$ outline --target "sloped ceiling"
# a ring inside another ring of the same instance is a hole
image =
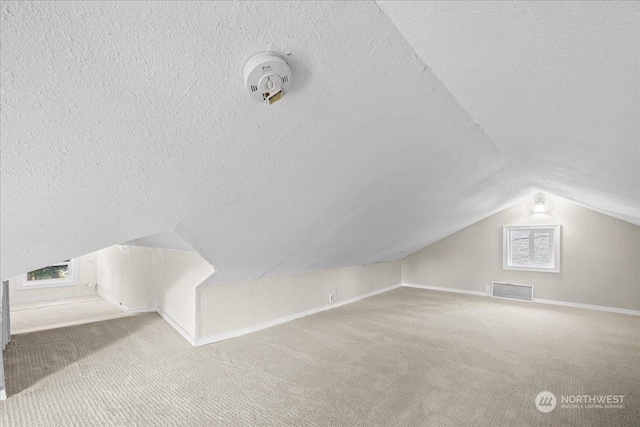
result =
[[[123,245],[137,246],[170,249],[193,252],[195,250],[188,244],[178,235],[171,231],[164,231],[148,236],[146,236],[131,240],[123,243]]]
[[[639,94],[640,72],[640,3],[599,1],[573,2],[435,2],[382,2],[378,3],[415,50],[497,146],[537,187],[625,220],[640,224],[640,101]]]
[[[169,229],[216,267],[215,283],[397,259],[516,202],[552,180],[545,173],[543,183],[533,162],[525,169],[513,140],[496,142],[480,116],[470,115],[430,67],[430,57],[413,48],[375,2],[174,3],[164,2],[4,3],[2,8],[1,185],[2,278],[7,278],[47,264]],[[251,55],[268,49],[286,55],[294,74],[293,87],[283,100],[269,107],[253,101],[243,89],[242,68]],[[590,184],[567,179],[553,189],[588,193],[595,188],[602,205],[633,214],[639,203],[629,192],[633,182],[618,193],[609,194]],[[634,147],[613,157],[623,161],[622,172],[606,164],[599,186],[613,185],[632,174]],[[576,180],[578,173],[562,172]]]

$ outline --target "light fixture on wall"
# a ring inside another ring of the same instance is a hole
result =
[[[545,204],[546,200],[544,196],[542,195],[536,195],[534,199],[535,208],[534,209],[534,213],[545,213]]]

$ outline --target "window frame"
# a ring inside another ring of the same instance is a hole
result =
[[[546,272],[560,273],[561,226],[558,224],[541,224],[539,225],[503,226],[503,270]],[[542,230],[551,231],[552,241],[550,244],[551,253],[550,255],[551,259],[550,263],[545,265],[539,264],[516,265],[511,262],[511,246],[510,231],[529,231],[530,235],[529,256],[530,260],[534,259],[534,242],[533,233]]]
[[[67,265],[69,266],[69,273],[67,278],[37,280],[33,281],[29,281],[27,276],[28,272],[18,276],[16,284],[16,290],[27,290],[31,289],[55,287],[74,286],[78,284],[78,265],[77,258],[73,258],[68,261],[53,264],[43,267]],[[35,269],[34,271],[39,269]]]

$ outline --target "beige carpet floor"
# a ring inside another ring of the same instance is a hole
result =
[[[112,319],[130,315],[97,295],[86,296],[11,304],[10,310],[11,314],[11,327],[12,335],[57,328]]]
[[[640,317],[406,288],[401,288],[374,297],[245,336],[195,349],[155,313],[16,336],[4,354],[9,398],[0,404],[1,426],[457,426],[640,426]],[[563,409],[558,405],[550,414],[537,411],[533,398],[543,390],[551,391],[560,399],[562,395],[624,395],[624,409]]]

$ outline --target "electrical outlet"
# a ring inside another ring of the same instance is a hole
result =
[[[329,304],[334,303],[334,295],[335,294],[331,293],[329,295],[329,303],[331,303]]]
[[[486,293],[490,293],[491,291],[491,285],[486,285]]]

